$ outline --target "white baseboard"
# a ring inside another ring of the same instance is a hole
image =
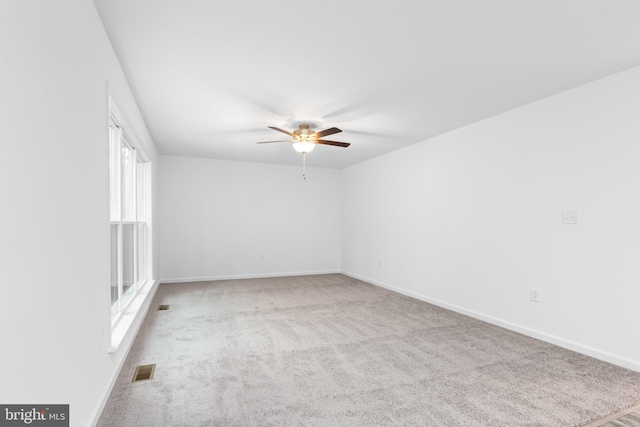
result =
[[[546,333],[532,329],[510,322],[471,310],[420,294],[409,291],[348,272],[342,271],[344,275],[408,296],[430,303],[434,305],[454,311],[518,333],[534,338],[610,363],[638,372],[640,372],[640,361],[633,360],[610,353]]]
[[[160,283],[184,283],[191,282],[212,281],[223,280],[246,279],[260,278],[281,277],[331,274],[341,274],[341,270],[327,270],[325,271],[288,272],[286,273],[263,273],[243,275],[217,276],[200,277],[178,278],[165,278],[160,280]]]
[[[143,303],[138,310],[132,323],[122,340],[117,351],[123,350],[120,360],[113,376],[103,392],[103,395],[99,405],[94,412],[92,423],[89,425],[92,427],[96,426],[112,391],[120,374],[126,359],[138,333],[149,310],[153,299],[158,288],[159,281],[155,280],[147,293]],[[109,357],[112,357],[111,349],[109,352]]]

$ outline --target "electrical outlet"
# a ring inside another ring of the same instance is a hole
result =
[[[541,293],[540,289],[532,288],[530,290],[530,300],[534,302],[540,302],[540,297]]]
[[[265,256],[263,255],[260,256],[260,261],[264,261],[265,260]]]
[[[562,213],[562,224],[578,224],[578,211],[576,210],[563,210]]]
[[[381,267],[382,267],[382,262],[380,259],[378,262],[378,266]]]

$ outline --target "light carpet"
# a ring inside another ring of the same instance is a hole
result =
[[[173,284],[161,285],[101,416],[98,427],[193,426],[371,426],[394,425],[457,426],[579,426],[640,403],[640,374],[413,299],[340,274],[325,275]],[[130,383],[136,365],[157,363],[154,380],[138,383]],[[154,311],[158,304],[171,304],[169,311]]]

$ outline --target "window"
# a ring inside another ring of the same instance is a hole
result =
[[[129,134],[121,125],[122,117],[114,105],[111,105],[109,128],[110,178],[110,220],[111,300],[111,311],[112,323],[115,323],[126,309],[128,304],[141,288],[149,277],[148,270],[148,247],[147,218],[149,199],[149,165],[141,151],[137,149]]]

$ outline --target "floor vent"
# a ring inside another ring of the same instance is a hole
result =
[[[170,305],[159,305],[157,310],[160,311],[169,310]]]
[[[137,366],[133,377],[132,382],[136,382],[148,380],[154,379],[153,378],[156,364],[149,365],[143,365]]]

